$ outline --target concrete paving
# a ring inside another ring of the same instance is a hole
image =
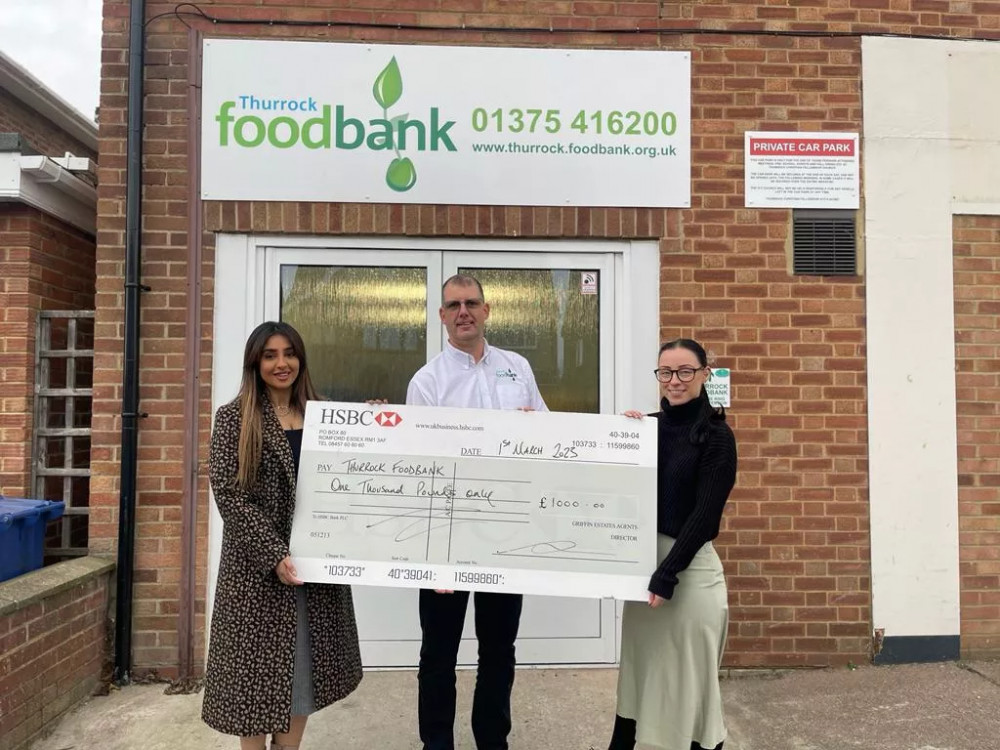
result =
[[[1000,661],[805,671],[732,673],[722,682],[730,734],[725,750],[854,750],[861,747],[885,750],[997,750],[1000,746]],[[93,698],[63,718],[53,733],[35,744],[32,750],[188,750],[237,750],[235,739],[217,734],[199,721],[201,694],[165,695],[163,685],[136,685]],[[522,669],[517,675],[514,693],[514,728],[510,741],[511,750],[585,750],[606,748],[614,710],[616,671],[612,669]],[[310,722],[301,750],[418,750],[415,711],[416,681],[413,671],[367,672],[360,689],[347,699],[317,714]],[[465,670],[459,674],[459,717],[456,728],[457,748],[474,749],[468,722],[474,674]]]

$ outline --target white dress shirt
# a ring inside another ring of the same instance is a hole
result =
[[[426,405],[467,408],[506,409],[530,408],[540,412],[548,410],[540,394],[530,365],[526,359],[517,353],[491,346],[484,341],[484,353],[478,364],[471,355],[446,342],[443,351],[431,360],[412,377],[407,390],[406,403],[412,405]]]

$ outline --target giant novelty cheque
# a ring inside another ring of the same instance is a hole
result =
[[[656,565],[656,420],[632,420],[624,416],[326,402],[307,403],[290,552],[300,578],[310,582],[466,590],[646,600],[649,577]]]

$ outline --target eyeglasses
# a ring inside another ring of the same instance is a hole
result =
[[[478,310],[483,306],[484,302],[482,299],[467,299],[465,300],[452,300],[444,301],[442,305],[443,309],[448,312],[457,312],[461,307],[463,303],[467,310],[471,312]]]
[[[675,370],[666,367],[654,369],[653,372],[657,380],[662,383],[669,383],[675,374],[680,382],[691,382],[699,371],[705,369],[704,367],[692,368],[694,367],[682,367]]]

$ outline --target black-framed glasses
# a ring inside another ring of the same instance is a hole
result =
[[[476,311],[484,305],[484,301],[482,299],[472,298],[474,299],[458,300],[449,300],[443,302],[442,307],[448,312],[457,312],[461,307],[463,303],[468,311]]]
[[[680,382],[691,382],[699,371],[705,369],[704,367],[682,367],[674,369],[664,367],[655,369],[653,372],[657,380],[662,383],[669,383],[675,374]]]

